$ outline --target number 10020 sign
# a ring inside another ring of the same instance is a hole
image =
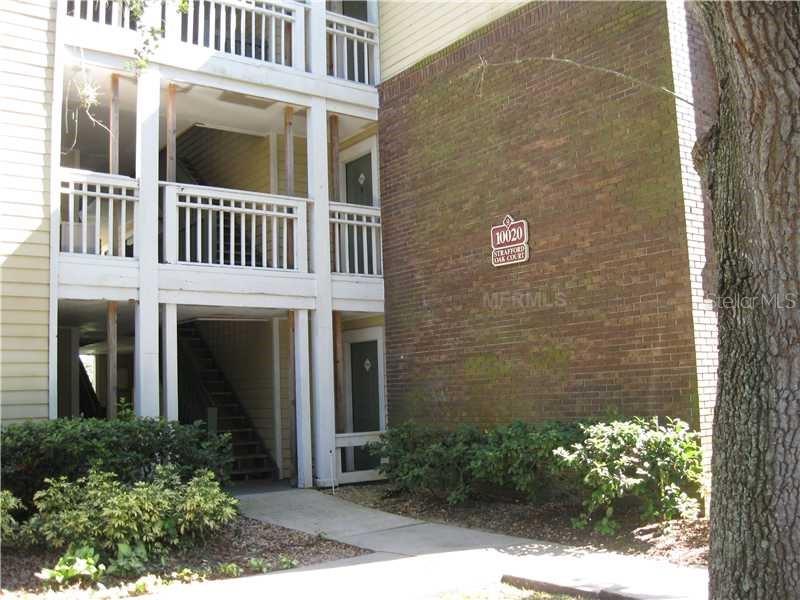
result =
[[[497,267],[528,262],[530,253],[529,244],[528,223],[525,219],[515,220],[508,214],[503,220],[502,224],[491,227],[491,258],[492,266]]]

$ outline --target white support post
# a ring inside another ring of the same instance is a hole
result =
[[[316,0],[310,2],[309,13],[309,36],[310,50],[309,55],[310,59],[311,73],[317,76],[324,77],[327,72],[327,64],[326,49],[327,43],[326,20],[326,2]]]
[[[294,312],[294,357],[296,425],[297,449],[297,487],[304,488],[313,486],[312,473],[311,404],[310,397],[311,393],[310,378],[309,347],[309,319],[308,310],[302,309]]]
[[[173,303],[162,304],[162,319],[161,328],[163,356],[162,361],[164,388],[164,409],[162,416],[169,421],[178,421],[179,415],[177,347],[177,305]]]
[[[313,201],[312,220],[314,224],[312,251],[314,271],[317,285],[317,304],[311,320],[312,346],[314,464],[315,470],[315,484],[328,487],[334,480],[335,473],[331,470],[335,459],[335,402],[331,277],[330,262],[329,199],[328,178],[328,133],[327,104],[324,98],[314,97],[307,113],[308,167],[309,196]]]
[[[278,468],[278,478],[282,478],[283,464],[283,450],[281,391],[280,335],[280,320],[274,317],[271,322],[272,344],[272,402],[273,424],[273,444],[274,448],[273,457]]]
[[[292,28],[292,68],[305,72],[306,68],[305,59],[305,42],[306,38],[305,31],[305,8],[304,4],[296,3],[294,8]]]
[[[177,189],[175,185],[166,185],[164,192],[164,202],[163,206],[164,212],[163,230],[164,250],[164,261],[169,264],[176,264],[178,261],[178,219],[177,196]]]
[[[134,357],[134,409],[137,416],[158,417],[160,410],[159,387],[159,325],[157,240],[158,236],[158,173],[160,80],[157,66],[151,65],[139,74],[137,85],[136,131],[136,174],[139,184],[139,200],[137,204],[136,246],[139,260],[139,297],[136,309]]]

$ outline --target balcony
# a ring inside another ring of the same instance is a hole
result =
[[[62,217],[60,247],[61,253],[124,258],[132,258],[136,256],[134,243],[136,220],[136,206],[138,199],[138,185],[135,179],[117,175],[111,175],[73,169],[62,168],[60,177],[61,213]]]
[[[193,185],[161,183],[164,194],[164,262],[171,264],[200,265],[230,269],[248,269],[308,272],[307,247],[307,208],[305,199]]]
[[[138,29],[160,29],[160,40],[154,50],[154,61],[197,71],[207,71],[250,82],[275,82],[248,68],[266,66],[288,74],[310,77],[318,73],[334,80],[374,88],[380,78],[377,25],[330,11],[325,11],[324,28],[318,35],[326,36],[318,70],[312,67],[315,59],[307,45],[310,5],[292,0],[188,0],[186,13],[178,13],[176,1],[167,0],[148,8],[146,13],[137,18],[128,4],[112,0],[68,0],[66,4],[67,28],[66,43],[73,46],[134,57],[142,42]],[[294,79],[286,84],[302,91],[310,91],[309,83]]]

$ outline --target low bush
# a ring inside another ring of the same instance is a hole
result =
[[[531,500],[543,499],[546,492],[551,495],[556,491],[562,492],[573,487],[566,472],[560,469],[552,455],[556,448],[574,444],[584,437],[578,424],[554,421],[532,424],[517,421],[509,425],[487,431],[485,443],[473,457],[471,469],[476,479],[498,487],[516,491]]]
[[[564,480],[563,473],[555,469],[556,463],[553,456],[555,448],[581,439],[581,431],[576,424],[552,422],[534,424],[516,423],[484,432],[472,426],[463,426],[451,432],[438,428],[410,423],[403,424],[386,432],[378,443],[371,445],[371,451],[382,459],[381,470],[399,489],[428,495],[457,504],[490,488],[501,488],[518,492],[530,498],[541,497],[543,489],[551,489],[558,480]]]
[[[117,559],[119,571],[131,570],[140,562],[163,555],[167,548],[191,541],[203,540],[233,520],[236,515],[236,500],[223,491],[211,471],[200,471],[187,482],[182,482],[175,467],[158,466],[150,481],[141,481],[131,484],[124,483],[113,473],[92,470],[85,476],[71,482],[64,477],[47,481],[48,487],[36,493],[34,499],[37,512],[25,525],[39,539],[52,549],[90,547],[96,550],[113,565],[113,559]]]
[[[697,514],[701,464],[698,436],[681,420],[669,420],[661,426],[656,419],[633,419],[593,423],[546,422],[538,424],[514,423],[483,432],[473,427],[463,427],[451,432],[438,428],[407,423],[387,431],[369,450],[382,459],[380,470],[400,490],[429,495],[455,504],[490,491],[512,490],[535,502],[553,494],[553,490],[584,499],[584,512],[574,523],[583,527],[594,517],[603,514],[594,527],[602,532],[611,533],[617,528],[613,516],[615,503],[620,499],[634,497],[641,503],[643,519],[650,520],[693,516]]]
[[[684,421],[668,420],[666,425],[660,425],[656,418],[606,422],[582,426],[586,440],[557,449],[555,453],[565,468],[573,470],[580,476],[588,496],[584,504],[585,510],[575,525],[583,526],[598,513],[603,514],[594,527],[602,533],[612,533],[619,527],[613,518],[615,501],[632,495],[642,503],[642,517],[647,520],[695,517],[699,511],[698,495],[700,487],[702,467],[699,438]]]
[[[210,435],[202,424],[186,425],[153,419],[111,420],[85,419],[57,419],[53,420],[29,421],[9,425],[0,432],[0,443],[3,449],[2,473],[3,485],[30,509],[34,493],[44,488],[44,479],[64,476],[71,480],[84,475],[92,468],[115,473],[120,481],[129,483],[152,478],[157,465],[173,465],[182,480],[187,481],[199,469],[210,469],[222,483],[227,480],[232,458],[232,452],[229,437]]]
[[[454,504],[462,502],[472,495],[476,481],[471,466],[476,454],[485,442],[485,436],[475,427],[463,426],[452,432],[428,426],[405,423],[384,433],[379,441],[370,445],[370,452],[383,460],[380,469],[399,489],[427,494]]]

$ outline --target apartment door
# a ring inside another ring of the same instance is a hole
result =
[[[346,203],[363,206],[373,206],[372,154],[370,152],[358,158],[344,163],[345,198]],[[374,265],[376,258],[372,237],[362,228],[348,225],[346,240],[349,270],[352,274],[369,274],[375,272]]]
[[[373,206],[372,160],[371,152],[360,157],[345,163],[345,180],[346,202],[350,204],[355,204],[363,206]]]
[[[345,333],[346,358],[348,363],[347,382],[347,402],[348,430],[353,433],[377,432],[385,429],[383,393],[383,371],[382,328],[369,328]],[[347,456],[348,470],[359,471],[378,468],[378,460],[361,447],[355,447]]]

